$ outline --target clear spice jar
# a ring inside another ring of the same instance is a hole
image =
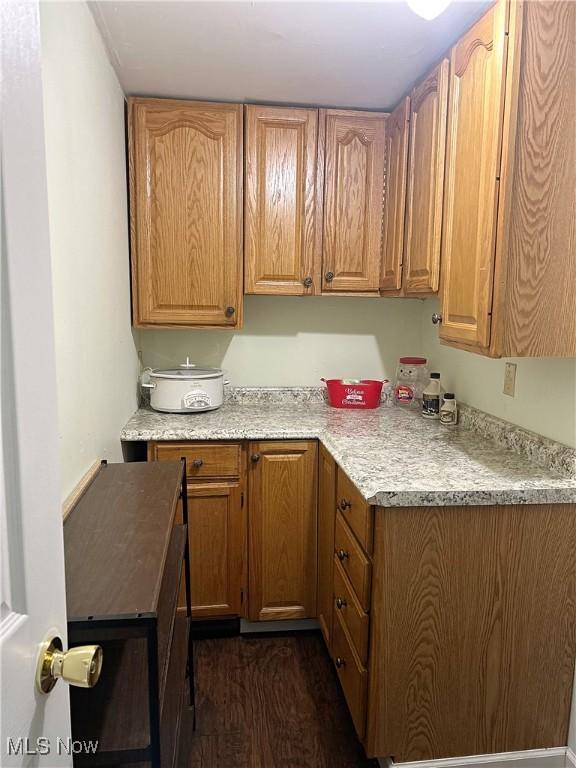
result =
[[[396,372],[396,377],[394,391],[394,403],[400,406],[411,408],[421,408],[422,393],[428,382],[428,378],[427,359],[420,357],[400,357]]]

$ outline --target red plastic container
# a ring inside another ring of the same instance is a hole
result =
[[[379,380],[361,380],[357,383],[344,383],[342,379],[331,379],[327,380],[323,378],[321,380],[325,382],[327,387],[329,406],[336,408],[363,409],[370,409],[377,408],[380,404],[381,393],[384,382]]]

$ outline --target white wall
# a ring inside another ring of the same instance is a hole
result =
[[[394,376],[397,359],[402,355],[419,354],[421,345],[419,301],[409,300],[338,297],[285,297],[245,296],[244,329],[238,331],[216,330],[143,330],[140,334],[140,342],[145,366],[166,367],[182,362],[189,355],[192,361],[225,368],[233,385],[320,385],[320,377],[335,377],[390,378]]]
[[[64,499],[92,463],[101,458],[121,460],[119,431],[136,407],[137,354],[131,331],[124,128],[124,97],[88,7],[84,2],[41,2],[41,21],[50,232],[52,258],[61,468],[61,492]]]
[[[422,351],[432,362],[435,368],[441,372],[445,387],[454,390],[458,398],[472,406],[550,438],[576,448],[576,358],[525,358],[491,359],[468,352],[452,349],[439,343],[438,330],[430,321],[432,313],[439,310],[438,300],[431,299],[423,302],[421,313],[422,319]],[[516,386],[514,399],[503,394],[504,366],[507,361],[517,363]]]

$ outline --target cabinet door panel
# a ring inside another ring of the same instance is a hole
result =
[[[242,614],[243,568],[245,560],[245,527],[240,485],[235,484],[188,485],[189,542],[190,554],[190,574],[193,617],[233,616]],[[185,591],[181,590],[179,605],[184,605]]]
[[[133,321],[135,325],[205,325],[238,326],[241,319],[242,282],[241,211],[242,106],[238,105],[133,98],[130,102],[130,147],[132,263],[133,285]]]
[[[324,202],[323,291],[377,292],[379,287],[381,257],[386,123],[387,114],[369,113],[326,110],[320,113],[325,122],[325,177]]]
[[[300,441],[296,442],[269,442],[251,443],[249,451],[251,457],[259,457],[257,461],[250,461],[249,476],[249,518],[250,562],[249,615],[252,620],[266,620],[300,618],[310,618],[316,616],[317,570],[317,446],[315,442]]]
[[[445,58],[411,94],[410,132],[406,211],[406,225],[403,266],[405,292],[412,294],[437,292],[439,285],[443,195],[447,117],[449,61]]]
[[[386,189],[384,213],[384,238],[381,289],[395,291],[401,288],[405,217],[407,161],[410,100],[408,96],[388,118],[386,128]]]
[[[334,532],[336,508],[336,463],[324,446],[320,445],[319,451],[318,506],[318,617],[320,625],[327,646],[330,650],[331,643],[333,612],[333,570],[334,548]]]
[[[501,0],[458,42],[451,52],[447,153],[447,171],[444,207],[444,225],[442,259],[443,279],[442,308],[443,320],[440,333],[442,339],[486,348],[490,340],[491,306],[493,283],[494,257],[500,164],[506,48],[506,3]]]
[[[319,293],[321,227],[317,201],[317,158],[318,110],[275,107],[246,106],[246,196],[245,219],[245,293],[301,295]],[[308,286],[307,277],[312,281]]]

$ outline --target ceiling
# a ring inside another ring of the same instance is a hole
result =
[[[267,102],[390,109],[490,4],[490,0],[455,0],[441,16],[431,22],[418,17],[403,0],[319,2],[269,0],[221,2],[215,0],[182,2],[101,0],[90,4],[126,94],[246,102]]]

